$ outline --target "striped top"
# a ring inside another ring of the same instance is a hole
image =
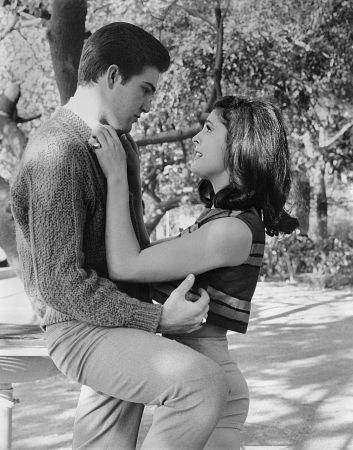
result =
[[[246,333],[250,315],[251,302],[256,286],[264,253],[265,237],[264,224],[254,208],[244,211],[236,211],[217,209],[206,209],[200,216],[193,225],[182,231],[179,236],[187,233],[191,233],[208,222],[221,218],[230,217],[236,217],[244,222],[250,229],[252,233],[252,244],[249,256],[245,262],[237,266],[217,268],[196,276],[194,289],[202,288],[206,289],[211,299],[207,322],[241,333]],[[162,304],[180,281],[154,284],[152,288],[152,298]]]

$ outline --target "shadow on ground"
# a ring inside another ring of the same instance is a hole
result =
[[[260,283],[256,293],[249,331],[246,335],[230,334],[229,339],[232,356],[237,360],[247,379],[251,394],[251,405],[248,419],[243,436],[243,449],[353,450],[353,407],[351,399],[353,394],[353,314],[352,306],[353,294],[349,291],[314,291],[304,286]],[[14,408],[14,449],[54,450],[71,448],[72,428],[79,386],[61,376],[45,380],[15,385],[15,394],[22,402]],[[140,442],[151,421],[151,412],[147,409],[141,428]]]

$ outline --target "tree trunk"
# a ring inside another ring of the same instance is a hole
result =
[[[149,235],[151,236],[152,233],[156,228],[158,224],[165,214],[166,212],[179,206],[182,198],[185,194],[181,194],[165,201],[156,202],[152,212],[148,216],[145,221],[146,228]]]
[[[328,210],[326,190],[325,175],[325,164],[323,161],[319,172],[318,181],[317,206],[317,216],[318,230],[320,239],[325,239],[327,236],[327,214]]]
[[[222,89],[221,82],[222,78],[223,62],[223,38],[224,30],[223,24],[224,16],[222,16],[222,11],[219,3],[215,8],[215,12],[217,27],[216,49],[215,56],[215,62],[213,74],[213,86],[211,94],[206,107],[206,111],[209,112],[212,110],[213,103],[222,96]]]
[[[6,86],[4,91],[0,96],[0,132],[3,137],[1,145],[3,149],[5,147],[18,159],[20,158],[27,142],[27,138],[20,128],[17,125],[17,104],[20,97],[20,88],[17,83],[9,82]]]
[[[48,24],[48,36],[55,74],[62,103],[66,103],[76,90],[77,84],[77,70],[82,49],[85,31],[85,20],[87,12],[87,2],[83,0],[53,0],[53,13]],[[20,86],[11,82],[0,96],[0,133],[4,136],[2,145],[7,147],[19,161],[27,142],[27,138],[17,125],[17,112],[16,108],[20,95]],[[9,184],[0,176],[0,245],[7,257],[8,262],[20,276],[13,220],[9,205]]]
[[[27,143],[27,139],[23,132],[17,127],[17,104],[20,97],[20,86],[16,83],[9,83],[0,97],[0,134],[3,136],[2,143],[3,148],[7,148],[18,161],[22,154]],[[0,245],[6,255],[8,263],[16,272],[19,277],[20,275],[19,262],[18,257],[13,220],[10,208],[10,189],[9,184],[4,178],[0,177]]]
[[[65,104],[75,92],[77,87],[77,75],[78,67],[85,35],[85,21],[87,13],[87,0],[54,0],[52,7],[52,15],[48,25],[47,37],[49,42],[52,61],[56,80],[60,94],[61,104]]]
[[[295,173],[296,197],[296,202],[295,214],[298,219],[299,223],[300,234],[306,236],[308,235],[309,227],[310,208],[311,192],[310,180],[306,171],[302,169],[303,170],[299,170]]]
[[[8,263],[15,271],[18,277],[21,278],[21,274],[18,255],[14,227],[14,223],[11,212],[10,208],[9,199],[9,185],[0,175],[0,245],[4,252],[5,252]]]

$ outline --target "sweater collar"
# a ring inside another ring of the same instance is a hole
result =
[[[54,112],[52,116],[53,120],[57,119],[65,123],[69,129],[70,128],[76,132],[82,139],[86,144],[91,135],[91,129],[86,122],[82,119],[75,113],[69,109],[64,107],[58,107]]]

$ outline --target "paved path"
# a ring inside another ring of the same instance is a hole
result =
[[[243,438],[243,450],[353,450],[353,290],[314,290],[302,285],[290,285],[283,283],[260,283],[255,296],[250,328],[247,335],[229,334],[231,352],[244,373],[251,391],[251,406]],[[14,450],[70,450],[72,426],[78,392],[77,384],[58,376],[42,381],[15,385],[15,394],[22,402],[14,408]],[[0,318],[6,309],[13,319],[21,322],[30,312],[20,282],[0,271]],[[146,410],[141,429],[142,437],[151,421],[151,410]]]

